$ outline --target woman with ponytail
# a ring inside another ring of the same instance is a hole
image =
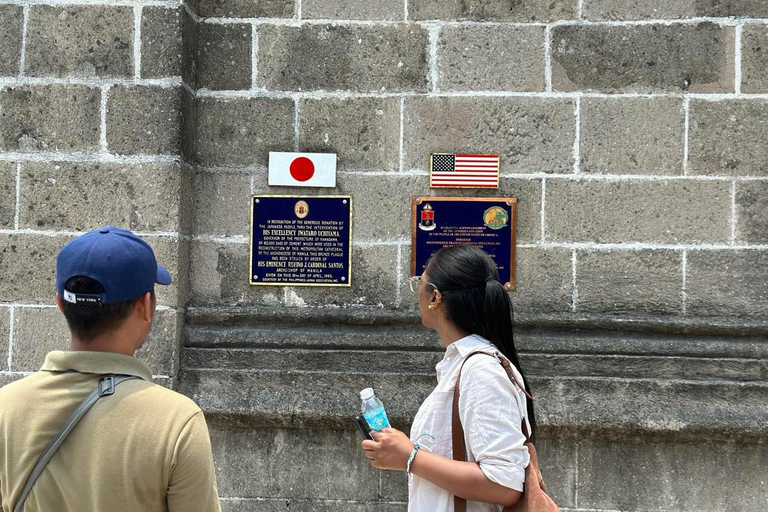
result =
[[[411,289],[418,292],[419,309],[423,325],[436,331],[446,349],[443,360],[436,366],[438,385],[421,406],[412,423],[410,438],[394,428],[372,433],[376,441],[362,441],[366,456],[374,467],[392,470],[409,470],[409,512],[454,512],[454,496],[466,499],[466,512],[497,512],[518,502],[522,494],[529,456],[521,423],[525,420],[532,436],[535,430],[533,403],[509,378],[500,361],[509,360],[515,378],[524,385],[529,397],[531,393],[519,363],[513,339],[511,302],[498,277],[496,265],[485,252],[474,246],[462,245],[443,248],[432,256],[422,275],[411,278]],[[452,459],[452,419],[454,390],[460,371],[458,412],[465,435],[466,462]],[[485,352],[496,356],[478,355],[467,357],[476,352]]]

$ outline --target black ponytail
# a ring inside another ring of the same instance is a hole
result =
[[[468,334],[477,334],[492,342],[507,359],[513,364],[523,378],[523,384],[527,392],[531,394],[529,387],[518,358],[513,335],[512,305],[508,294],[498,279],[498,269],[488,254],[475,246],[465,245],[457,245],[443,248],[434,254],[429,260],[426,270],[430,282],[440,291],[448,318],[462,331]],[[533,400],[527,399],[528,419],[531,426],[531,438],[535,436],[536,427]]]

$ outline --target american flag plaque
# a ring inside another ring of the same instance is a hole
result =
[[[430,188],[499,188],[499,168],[500,160],[499,155],[477,154],[455,154],[435,153],[430,156]]]
[[[498,268],[499,280],[507,290],[513,290],[515,286],[516,218],[517,198],[484,197],[480,198],[466,197],[436,197],[423,196],[412,198],[412,220],[411,269],[412,275],[420,275],[424,270],[431,255],[445,246],[463,244],[478,246],[491,256]]]

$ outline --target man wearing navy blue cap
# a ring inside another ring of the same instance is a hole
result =
[[[71,330],[70,350],[49,353],[40,371],[0,389],[0,509],[4,512],[96,511],[127,512],[220,511],[208,430],[201,410],[190,399],[153,383],[150,368],[133,356],[150,332],[156,304],[154,286],[171,284],[171,274],[157,263],[150,245],[129,231],[110,226],[84,234],[65,245],[58,254],[56,269],[57,303]],[[61,428],[90,395],[99,397],[55,450],[47,450]],[[44,453],[52,454],[46,464],[39,461]]]

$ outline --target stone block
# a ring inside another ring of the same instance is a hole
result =
[[[557,439],[551,439],[538,436],[536,440],[535,446],[542,476],[546,485],[547,492],[560,507],[575,507],[576,501],[576,484],[578,480],[578,453],[579,447],[577,442]]]
[[[197,73],[196,66],[196,59],[198,35],[197,31],[199,26],[198,20],[192,17],[188,9],[182,8],[181,11],[181,74],[183,83],[187,84],[192,89],[196,88]],[[186,4],[188,8],[190,4]]]
[[[107,146],[109,151],[122,155],[149,154],[178,154],[179,150],[181,109],[181,93],[179,88],[168,88],[149,86],[115,86],[109,90],[106,116],[107,130]]]
[[[172,377],[176,375],[183,320],[182,314],[172,310],[163,309],[155,312],[152,328],[146,341],[136,352],[136,357],[148,364],[153,375]],[[167,387],[168,381],[158,383]]]
[[[193,178],[193,217],[192,230],[193,234],[223,236],[250,236],[250,216],[244,213],[250,211],[251,182],[253,178],[250,174],[242,172],[211,172],[195,171]]]
[[[14,340],[12,360],[13,371],[31,372],[39,370],[43,363],[48,352],[55,350],[68,350],[71,337],[64,315],[55,307],[36,308],[32,307],[17,307],[15,311],[14,326]],[[173,310],[156,311],[154,323],[148,339],[136,353],[137,357],[148,364],[154,375],[172,375],[175,367],[174,359],[178,351],[177,335],[180,315]]]
[[[408,477],[403,472],[397,471],[381,471],[380,495],[384,500],[402,501],[407,502],[408,498]]]
[[[14,314],[14,339],[12,359],[12,371],[33,372],[39,370],[43,363],[48,352],[55,350],[67,350],[71,339],[70,333],[64,315],[55,307],[38,308],[34,307],[16,307]]]
[[[0,162],[0,227],[5,228],[14,228],[16,205],[16,184],[17,164],[13,162]]]
[[[251,34],[252,30],[250,24],[222,24],[200,23],[197,27],[197,39],[195,43],[194,63],[195,77],[194,87],[215,90],[227,90],[250,89],[252,84],[252,41]]]
[[[704,250],[689,252],[687,258],[686,290],[687,294],[687,311],[689,315],[737,318],[768,318],[768,253],[760,250]]]
[[[768,26],[756,24],[747,24],[743,26],[742,43],[742,79],[741,88],[743,93],[764,93],[768,92]]]
[[[668,180],[653,181],[647,180],[610,181],[594,180],[548,180],[546,190],[545,220],[547,241],[569,242],[623,243],[638,242],[675,243],[724,243],[730,241],[730,183],[711,181]]]
[[[551,36],[553,89],[560,91],[594,90],[608,92],[734,92],[734,27],[721,27],[709,21],[696,24],[610,26],[612,25],[566,25],[554,27]]]
[[[285,291],[283,287],[275,286],[251,286],[248,281],[250,249],[248,243],[223,243],[203,241],[192,242],[189,277],[190,294],[189,301],[192,306],[207,305],[232,305],[283,306]]]
[[[360,436],[355,430],[283,429],[270,429],[248,430],[211,428],[211,439],[217,473],[217,482],[220,495],[225,496],[271,498],[293,498],[317,500],[330,499],[359,500],[374,500],[378,497],[379,471],[371,467],[360,448]]]
[[[448,91],[521,91],[528,92],[545,90],[545,57],[544,50],[545,30],[544,26],[510,26],[498,25],[488,26],[471,25],[467,26],[449,26],[441,28],[437,46],[437,89]]]
[[[10,308],[2,307],[4,308],[0,308],[0,372],[6,370],[10,371],[7,365],[10,334]],[[0,376],[0,387],[9,382],[3,382]]]
[[[371,26],[343,25],[303,25],[299,27],[262,25],[258,30],[259,43],[258,58],[258,86],[271,90],[296,91],[326,90],[331,91],[380,92],[426,92],[428,70],[427,55],[428,41],[427,30],[419,25],[407,23],[393,25]]]
[[[573,146],[575,137],[575,121],[573,100],[567,99],[473,97],[418,97],[405,99],[404,126],[404,170],[417,169],[429,171],[429,153],[484,153],[501,155],[501,173],[570,173],[572,169]]]
[[[2,234],[0,238],[0,275],[5,276],[0,282],[0,301],[18,303],[54,304],[56,291],[55,284],[55,261],[56,255],[60,249],[71,238],[64,236],[42,236],[18,234]]]
[[[473,0],[457,2],[456,0],[410,0],[408,4],[409,13],[408,18],[414,20],[464,20],[489,21],[543,22],[570,19],[575,18],[577,13],[577,2],[573,0],[556,0],[552,1],[536,0],[525,0],[511,2],[507,0]]]
[[[141,66],[140,73],[142,78],[152,78],[175,77],[181,75],[182,36],[182,21],[181,8],[170,8],[159,6],[144,6],[142,10],[141,27]]]
[[[582,12],[585,19],[609,20],[667,19],[699,17],[763,17],[768,16],[768,8],[762,0],[678,0],[674,1],[656,0],[631,0],[619,2],[608,0],[585,0]]]
[[[289,288],[286,294],[286,305],[295,307],[314,306],[366,306],[391,307],[397,304],[397,279],[398,247],[390,245],[384,246],[353,246],[351,258],[352,262],[351,287],[306,287],[296,286]]]
[[[684,135],[684,117],[682,100],[674,98],[655,97],[651,98],[583,98],[581,102],[580,157],[580,171],[587,173],[626,174],[653,174],[674,175],[683,173]]]
[[[294,16],[294,10],[295,2],[292,0],[190,0],[189,5],[196,14],[202,17],[273,18],[290,18]]]
[[[6,385],[21,379],[26,376],[22,373],[0,373],[0,388]]]
[[[21,184],[19,224],[22,229],[65,231],[88,231],[106,225],[112,225],[136,231],[179,231],[181,172],[178,163],[150,163],[130,165],[103,163],[49,162],[24,162],[21,167]]]
[[[362,2],[358,0],[303,0],[301,13],[302,19],[332,19],[355,20],[404,20],[405,12],[403,1],[398,0],[381,0],[374,2]]]
[[[19,5],[0,5],[0,76],[15,76],[19,74],[22,37],[23,7]]]
[[[82,77],[130,77],[134,76],[133,47],[134,16],[132,7],[125,6],[60,6],[34,5],[30,8],[26,42],[26,73],[31,76]]]
[[[655,314],[681,314],[683,277],[682,270],[682,252],[667,250],[642,250],[638,251],[580,251],[577,255],[576,286],[578,290],[576,308],[577,312],[587,312],[617,314],[630,313]]]
[[[768,181],[738,181],[736,185],[736,243],[768,244],[768,208]]]
[[[587,509],[636,510],[667,510],[707,512],[720,512],[724,510],[761,510],[768,499],[768,488],[765,484],[765,472],[760,469],[768,465],[768,449],[763,445],[717,443],[717,450],[709,443],[675,444],[671,443],[655,444],[640,442],[611,443],[595,441],[581,443],[579,447],[579,507]]]
[[[338,154],[337,169],[343,171],[398,171],[400,163],[400,100],[396,98],[361,98],[357,99],[344,99],[300,100],[299,138],[301,151],[312,152],[332,152]]]
[[[43,151],[47,152],[96,151],[99,147],[101,93],[99,89],[80,85],[56,85],[22,86],[0,90],[0,149],[7,151],[32,152]]]
[[[515,291],[510,293],[514,311],[519,312],[531,311],[536,312],[570,312],[572,301],[572,251],[567,249],[545,249],[537,247],[521,247],[517,249],[516,258],[517,262]]]
[[[304,501],[284,498],[265,499],[261,498],[221,498],[222,512],[284,512],[288,510],[295,512],[406,512],[408,503],[389,503],[378,501],[353,501],[321,500],[313,499]]]
[[[172,284],[166,286],[158,284],[155,288],[158,306],[167,306],[171,308],[182,307],[186,303],[189,274],[187,270],[189,266],[189,243],[180,239],[178,235],[169,236],[148,234],[141,237],[152,247],[159,264],[166,268],[172,276],[173,280]]]
[[[768,136],[768,124],[765,120],[768,109],[768,100],[729,100],[716,102],[704,101],[692,101],[690,107],[689,160],[688,174],[743,176],[768,176],[768,147],[761,142]]]
[[[248,99],[218,99],[202,98],[197,100],[193,113],[194,141],[191,151],[194,161],[204,166],[230,166],[243,167],[257,165],[268,165],[268,151],[290,151],[294,146],[295,132],[294,128],[295,104],[289,99],[256,98]]]

